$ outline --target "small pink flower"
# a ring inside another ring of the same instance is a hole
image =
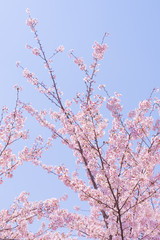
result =
[[[49,64],[50,63],[52,63],[54,62],[50,59],[48,59]]]
[[[57,48],[57,51],[62,52],[64,51],[64,47],[65,46],[61,45]]]
[[[104,85],[99,85],[98,89],[99,87],[99,90],[103,90],[101,89],[107,87],[103,84]]]
[[[69,52],[68,56],[71,58],[74,51],[72,48]]]
[[[80,208],[78,206],[74,206],[74,209],[77,211],[79,211]]]
[[[2,107],[3,112],[8,112],[8,108],[5,106]]]
[[[38,48],[33,48],[32,53],[37,56],[41,55],[40,54],[40,52]]]
[[[114,93],[117,98],[122,96],[123,95],[116,92],[114,92]]]
[[[32,47],[28,44],[26,44],[25,48],[28,49],[32,49]]]
[[[72,103],[70,100],[66,100],[65,105],[66,107],[70,107]]]
[[[20,61],[17,61],[16,63],[16,67],[19,67],[20,63]]]
[[[44,65],[46,69],[50,69],[50,67],[48,63],[44,63],[46,64]]]
[[[159,92],[159,88],[156,88],[155,91],[157,94]]]
[[[27,15],[28,14],[30,14],[30,11],[28,7],[26,10]]]

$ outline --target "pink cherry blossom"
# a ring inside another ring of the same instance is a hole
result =
[[[64,47],[65,46],[61,45],[57,48],[57,51],[62,52],[64,51]]]
[[[20,61],[17,61],[16,63],[16,67],[19,67],[20,63]]]
[[[26,49],[32,49],[32,47],[28,44],[26,44],[25,48],[26,46]]]
[[[72,104],[73,103],[69,100],[66,100],[65,105],[66,107],[70,107]]]
[[[40,52],[38,48],[33,48],[32,51],[33,54],[37,56],[40,55]]]

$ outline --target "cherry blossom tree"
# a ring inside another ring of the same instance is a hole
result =
[[[122,113],[123,108],[120,101],[121,94],[116,93],[111,97],[104,85],[99,85],[100,94],[96,94],[95,85],[100,62],[103,58],[104,54],[108,47],[105,41],[108,34],[104,35],[101,43],[95,42],[93,46],[93,61],[88,69],[82,58],[77,57],[72,49],[69,54],[84,74],[85,92],[76,94],[73,99],[64,100],[55,75],[52,62],[53,57],[65,49],[61,44],[50,57],[47,56],[40,41],[36,27],[38,20],[32,17],[27,8],[28,18],[26,23],[34,34],[37,46],[33,47],[28,44],[26,46],[32,53],[41,59],[50,77],[50,82],[40,82],[37,76],[17,62],[17,67],[22,69],[24,78],[52,103],[52,109],[38,111],[31,105],[20,101],[20,95],[21,87],[15,86],[17,93],[17,98],[14,110],[10,114],[7,107],[3,107],[0,122],[0,181],[1,185],[6,178],[11,178],[16,168],[24,163],[29,161],[42,168],[50,174],[62,181],[64,185],[73,190],[78,196],[81,201],[86,201],[89,205],[88,214],[84,215],[79,210],[79,206],[75,207],[76,213],[60,207],[61,201],[67,201],[66,193],[60,198],[48,199],[44,201],[34,202],[29,201],[29,193],[23,192],[16,198],[9,209],[0,211],[0,239],[69,239],[91,239],[110,240],[149,239],[156,240],[160,239],[160,173],[154,170],[158,167],[160,156],[160,121],[158,117],[160,113],[160,100],[157,93],[159,89],[154,89],[148,98],[140,102],[138,107],[128,113],[127,117]],[[41,161],[42,153],[52,147],[53,141],[58,138],[62,141],[62,148],[64,144],[73,152],[77,168],[73,173],[64,164],[59,166],[51,165],[46,165]],[[16,155],[12,146],[22,139],[25,141],[29,136],[28,131],[24,129],[25,123],[24,112],[30,114],[43,127],[49,129],[51,134],[46,142],[41,136],[37,136],[31,149],[26,146]],[[29,231],[29,225],[41,219],[41,226],[37,232]],[[82,167],[86,175],[82,178],[79,173]],[[104,117],[104,110],[108,115],[109,120]]]

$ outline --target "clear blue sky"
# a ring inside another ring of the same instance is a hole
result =
[[[25,9],[29,8],[33,16],[38,18],[39,23],[38,28],[40,38],[47,53],[51,54],[59,45],[63,44],[65,48],[64,52],[56,57],[55,65],[55,69],[59,86],[63,89],[64,97],[68,98],[72,96],[78,91],[83,91],[84,87],[83,80],[83,75],[68,56],[68,51],[73,48],[79,57],[83,57],[88,66],[91,62],[92,46],[95,40],[100,42],[105,32],[109,32],[110,35],[107,41],[109,48],[101,65],[97,80],[101,84],[106,84],[107,88],[111,94],[115,91],[122,93],[123,97],[122,100],[125,112],[131,108],[135,108],[140,100],[147,98],[154,87],[160,87],[160,0],[136,0],[132,1],[126,0],[83,0],[79,1],[71,0],[43,0],[36,1],[30,0],[26,1],[18,0],[11,1],[10,0],[1,1],[0,10],[0,27],[1,31],[0,46],[0,51],[1,55],[0,62],[0,79],[1,83],[0,94],[0,106],[6,105],[12,108],[14,105],[16,94],[12,87],[16,83],[24,86],[24,91],[21,97],[24,101],[31,102],[37,109],[50,107],[47,101],[41,96],[35,92],[32,86],[25,82],[19,69],[15,68],[15,61],[20,60],[23,66],[27,67],[33,71],[43,80],[48,81],[47,76],[39,59],[31,54],[25,47],[26,42],[35,45],[32,34],[25,24],[26,16]],[[13,179],[7,179],[4,184],[0,187],[0,208],[6,208],[21,191],[25,190],[31,193],[30,200],[42,200],[52,197],[61,196],[65,190],[61,183],[57,189],[57,178],[47,174],[43,171],[29,164],[25,164],[16,171]],[[74,159],[71,152],[65,148],[56,141],[52,150],[44,156],[44,161],[52,163],[64,163],[70,167],[72,167]],[[35,124],[37,123],[28,117],[27,126],[31,126],[31,136],[41,133],[47,137],[48,133]],[[71,202],[66,207],[76,204],[76,197],[72,194],[69,200]],[[15,151],[20,150],[16,146]]]

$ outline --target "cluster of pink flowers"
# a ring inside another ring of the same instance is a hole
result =
[[[21,165],[21,162],[13,151],[11,147],[12,143],[13,143],[20,140],[21,139],[26,140],[28,137],[28,131],[23,129],[24,128],[24,124],[26,119],[23,116],[22,111],[20,106],[17,101],[16,108],[13,112],[9,113],[8,114],[8,109],[5,107],[3,107],[1,118],[0,127],[0,168],[1,184],[3,183],[3,179],[4,177],[11,178],[13,175],[13,171],[19,166],[17,165]],[[20,89],[16,85],[16,89],[18,88],[17,92]]]
[[[30,27],[32,32],[35,32],[35,26],[36,26],[38,22],[37,19],[29,17],[26,21],[26,24]]]
[[[99,44],[99,43],[95,41],[94,45],[93,46],[94,52],[93,53],[93,57],[99,60],[102,60],[105,52],[108,48],[108,45],[106,44]]]
[[[151,107],[151,101],[149,100],[143,100],[145,101],[141,101],[139,104],[139,107],[140,111],[143,111],[143,113],[148,112],[148,111]]]
[[[113,117],[118,117],[123,108],[120,103],[120,99],[117,97],[113,97],[115,96],[109,98],[106,106],[109,111],[111,111]]]
[[[76,57],[74,61],[74,63],[78,65],[80,69],[80,70],[85,71],[86,69],[86,64],[85,66],[83,58],[78,58]]]

